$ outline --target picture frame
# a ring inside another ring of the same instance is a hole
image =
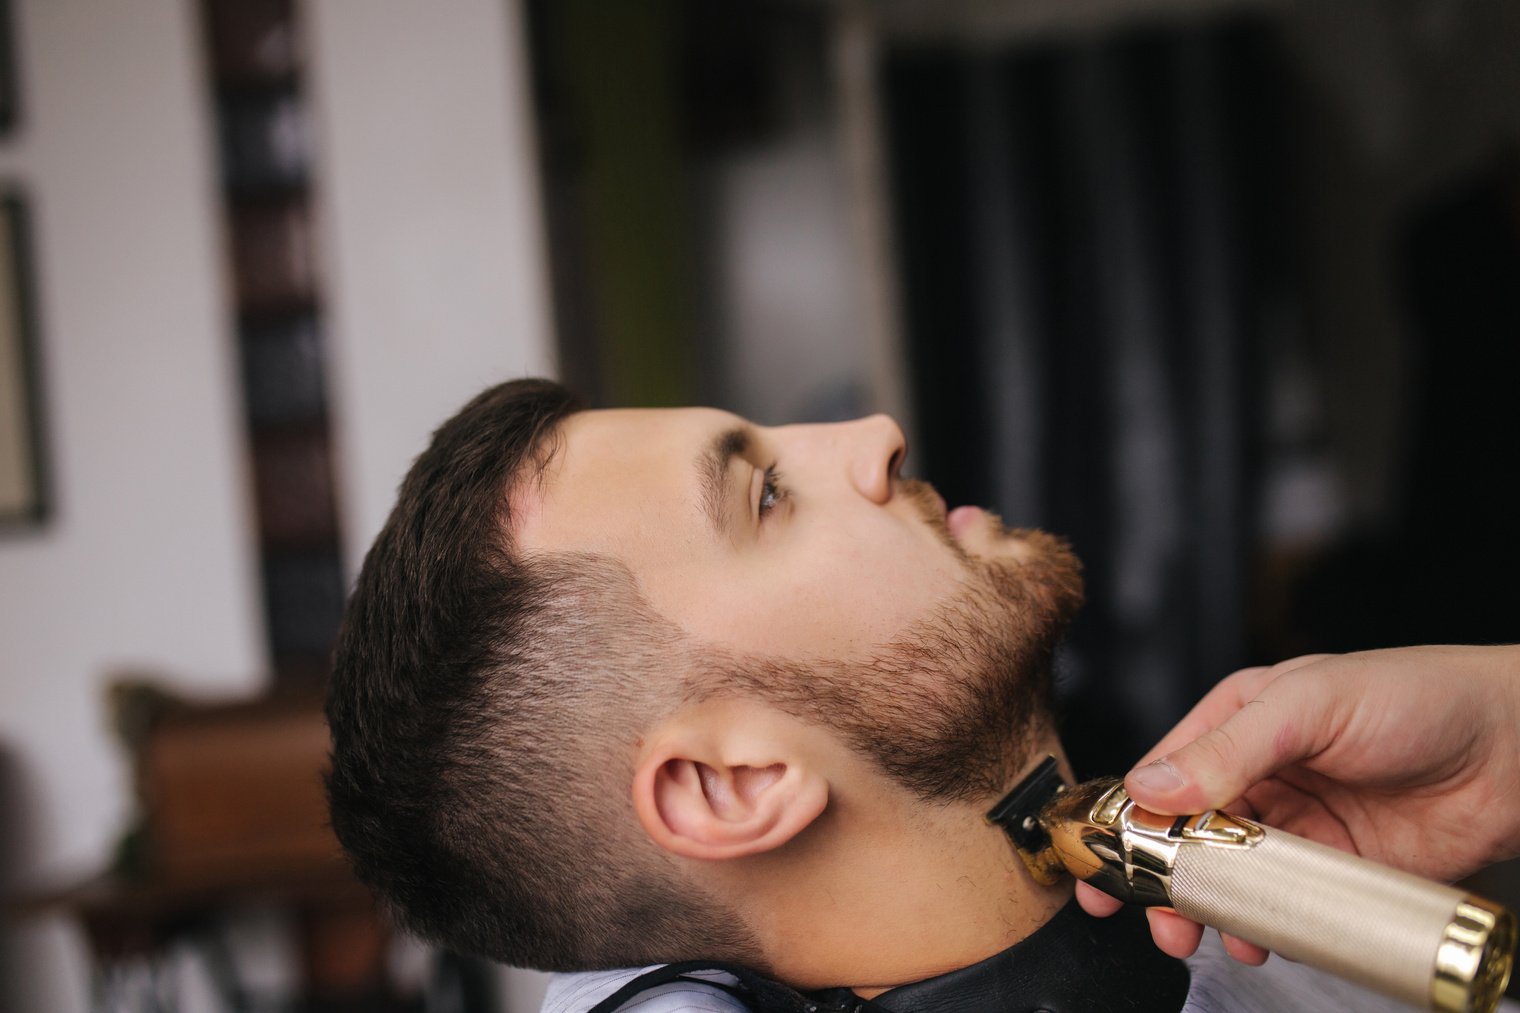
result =
[[[30,254],[30,222],[26,202],[16,190],[0,190],[0,530],[11,531],[42,525],[52,510],[44,443],[40,361]]]

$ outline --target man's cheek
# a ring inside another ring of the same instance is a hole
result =
[[[813,574],[778,572],[772,580],[760,584],[714,583],[705,593],[688,595],[675,619],[689,632],[740,650],[797,658],[866,656],[921,616],[879,581],[833,580]]]

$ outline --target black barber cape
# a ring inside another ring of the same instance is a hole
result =
[[[803,994],[742,968],[709,961],[694,961],[657,968],[637,977],[592,1008],[588,1013],[612,1013],[644,992],[673,981],[690,980],[731,993],[756,1013],[1100,1013],[1175,1013],[1183,1006],[1190,985],[1187,964],[1164,955],[1153,944],[1142,910],[1128,907],[1108,919],[1088,917],[1073,900],[1034,934],[1010,948],[976,964],[926,980],[894,988],[868,1001],[843,988]],[[696,971],[726,970],[737,984],[718,984],[709,979],[688,977]]]

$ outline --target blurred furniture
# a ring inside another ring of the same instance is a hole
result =
[[[396,1010],[417,1008],[400,998],[386,971],[390,934],[368,891],[350,874],[328,827],[321,775],[329,740],[318,697],[311,692],[285,692],[245,703],[191,705],[138,685],[118,692],[117,719],[131,747],[143,810],[142,823],[124,841],[114,870],[96,880],[28,905],[65,909],[84,927],[94,961],[96,1006],[101,1010],[176,1008],[171,984],[150,980],[174,947],[190,946],[201,959],[228,1010],[271,1009],[243,987],[221,931],[224,918],[244,907],[277,907],[290,914],[300,958],[301,990],[277,1007],[304,1010]]]

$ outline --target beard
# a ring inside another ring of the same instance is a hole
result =
[[[1080,563],[1064,541],[1037,529],[1006,529],[995,516],[996,541],[1017,540],[1022,548],[1015,558],[971,556],[949,533],[934,495],[925,484],[907,480],[901,490],[962,562],[965,574],[957,591],[902,633],[859,659],[798,662],[746,655],[707,660],[698,695],[735,690],[760,698],[796,717],[829,727],[920,800],[937,804],[999,796],[1027,761],[1035,738],[1050,727],[1054,652],[1083,599]]]

